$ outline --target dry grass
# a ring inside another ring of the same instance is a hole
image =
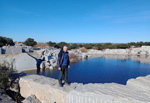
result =
[[[74,58],[78,58],[78,56],[76,54],[72,53],[70,53],[69,56],[70,59]]]
[[[33,47],[44,47],[44,48],[48,47],[48,44],[46,43],[38,43]]]
[[[78,60],[78,56],[76,54],[72,53],[70,53],[69,56],[70,62],[73,63],[77,62]]]
[[[83,48],[80,49],[82,53],[87,53],[87,49]]]
[[[92,47],[92,49],[96,50],[100,49],[97,47]]]

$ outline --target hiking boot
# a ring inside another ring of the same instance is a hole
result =
[[[69,83],[67,82],[64,84],[67,86],[69,86]]]
[[[62,83],[59,83],[59,87],[63,87]]]

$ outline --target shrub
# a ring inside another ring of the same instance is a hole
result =
[[[68,46],[68,50],[75,49],[79,48],[79,45],[77,44],[71,44]]]
[[[77,62],[78,60],[78,56],[76,54],[72,53],[70,53],[69,56],[70,62],[73,63]]]
[[[0,65],[0,88],[2,89],[6,89],[8,85],[7,86],[8,80],[8,79],[10,72],[11,72],[9,68],[3,65]]]
[[[61,42],[57,44],[57,47],[64,48],[62,47],[66,45],[67,46],[69,45],[65,42]]]
[[[78,56],[76,54],[72,53],[70,53],[69,56],[70,59],[74,58],[78,58]]]
[[[37,44],[36,40],[35,42],[34,39],[30,38],[29,38],[23,43],[28,46],[33,46]]]
[[[93,44],[89,43],[91,44],[83,44],[83,48],[84,47],[87,49],[91,49],[93,46]]]
[[[14,45],[14,43],[12,39],[10,38],[0,36],[0,47],[7,45]]]
[[[47,44],[51,47],[55,47],[56,45],[56,43],[54,42],[49,41]]]
[[[128,45],[126,44],[119,44],[117,47],[117,49],[124,49],[128,48]]]
[[[83,44],[79,44],[79,47],[83,47]]]

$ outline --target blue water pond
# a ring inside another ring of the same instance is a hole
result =
[[[72,64],[70,69],[68,69],[68,80],[69,82],[73,82],[84,83],[84,84],[89,83],[113,83],[111,82],[122,84],[126,84],[127,80],[133,78],[135,78],[141,76],[145,76],[150,74],[150,64],[146,64],[134,61],[130,59],[124,60],[113,59],[97,58],[91,58],[87,60],[80,60],[79,62]],[[59,74],[59,70],[56,68],[52,70],[46,69],[45,69],[38,71],[35,70],[29,71],[26,73],[33,74],[38,73],[39,75],[43,75],[48,77],[52,77],[53,78],[58,79]]]

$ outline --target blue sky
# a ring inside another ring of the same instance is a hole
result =
[[[150,0],[0,0],[0,36],[9,37],[16,41],[24,41],[29,37],[34,39],[39,42],[49,42],[47,41],[59,42],[63,41],[67,42],[94,43],[101,42],[124,43],[134,41],[134,42],[141,41],[150,41]]]

